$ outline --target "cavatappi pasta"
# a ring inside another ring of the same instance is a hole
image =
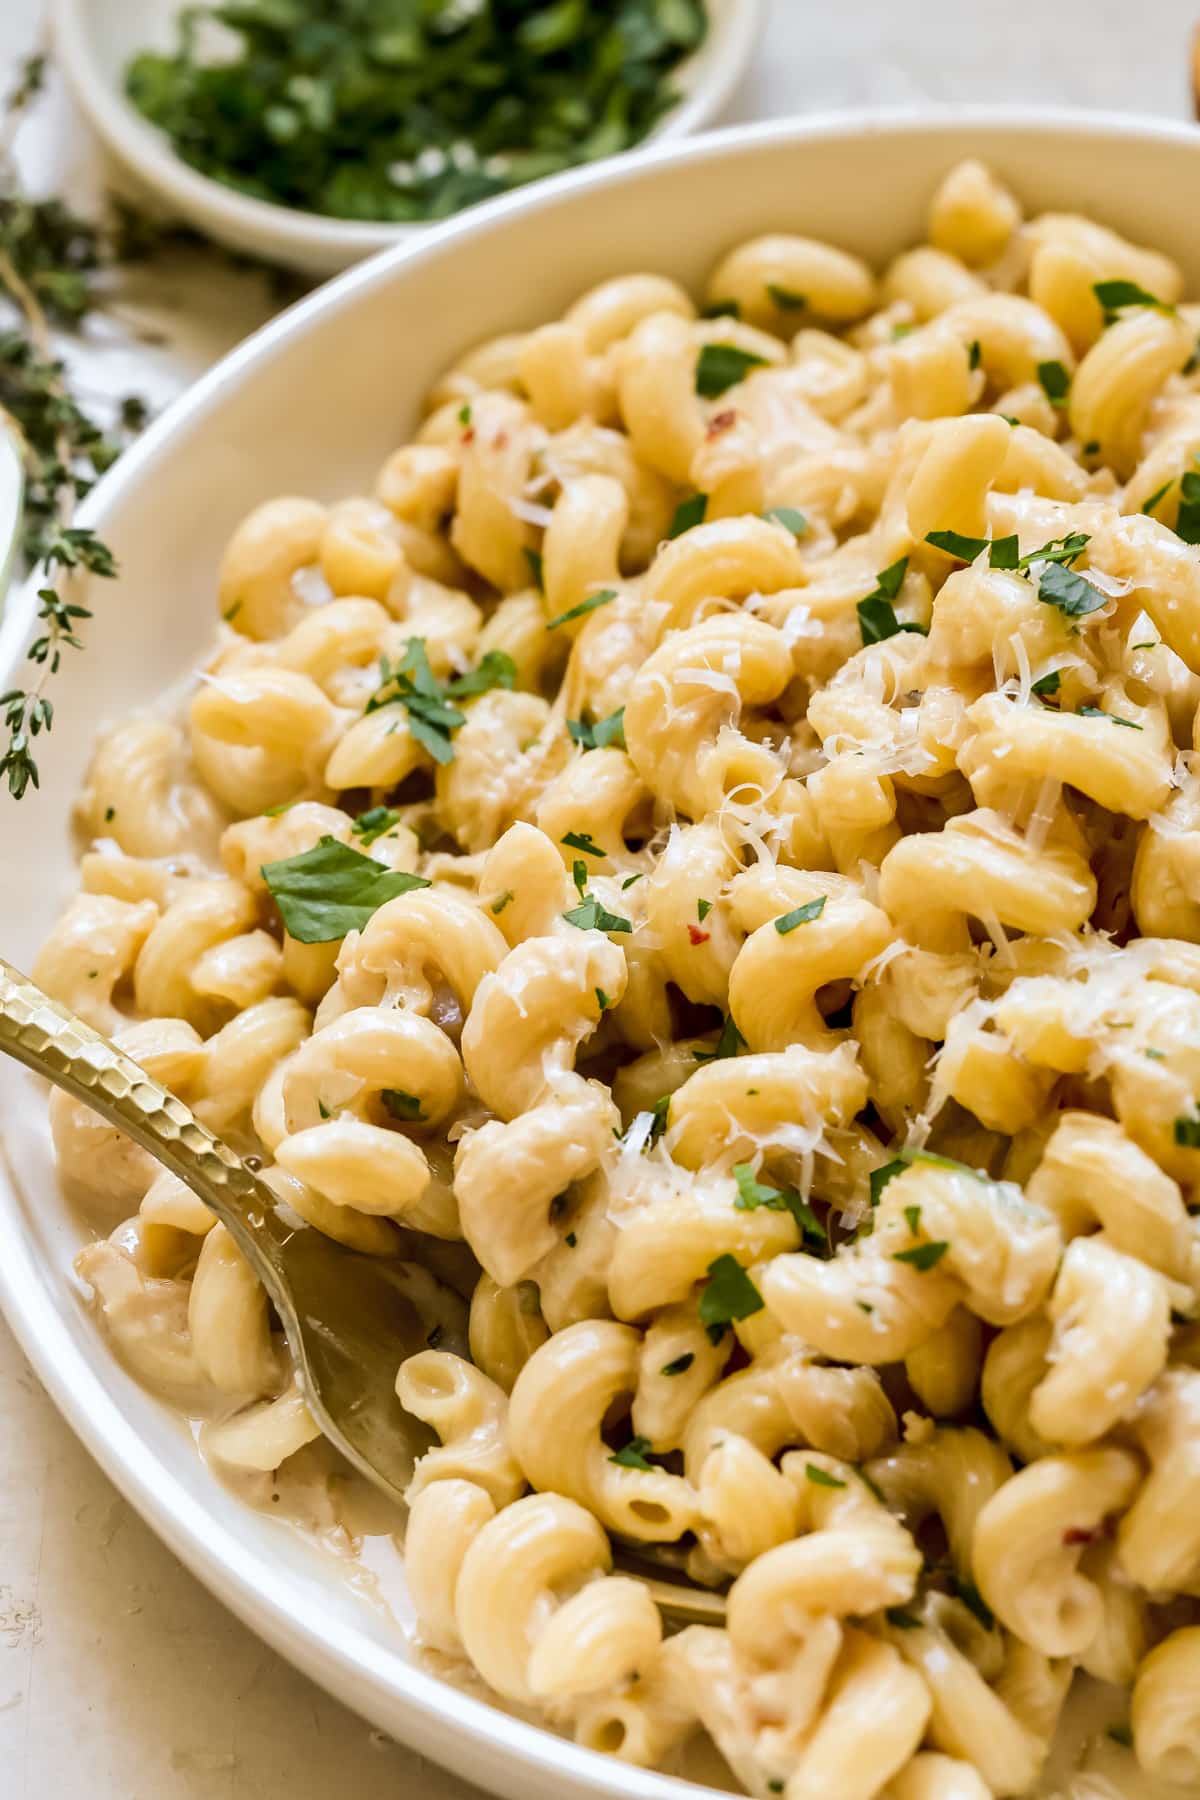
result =
[[[785,232],[733,248],[698,299],[648,272],[604,282],[552,323],[478,346],[437,382],[424,421],[361,498],[269,500],[238,527],[220,569],[220,632],[182,726],[142,717],[104,737],[83,796],[81,894],[47,939],[33,974],[266,1165],[281,1206],[367,1254],[402,1255],[430,1344],[397,1372],[401,1401],[437,1435],[410,1488],[409,1578],[425,1641],[591,1747],[654,1766],[703,1729],[749,1794],[799,1800],[976,1800],[1037,1790],[1072,1682],[1088,1676],[1124,1690],[1104,1753],[1195,1792],[1200,1776],[1200,790],[1200,315],[1171,260],[1068,213],[1030,218],[989,170],[970,162],[950,172],[930,204],[928,241],[877,273],[845,251]],[[50,1105],[61,1169],[116,1228],[79,1257],[114,1343],[138,1375],[177,1400],[208,1396],[210,1452],[226,1465],[270,1472],[315,1435],[265,1299],[228,1237],[176,1180],[60,1095]],[[696,1581],[728,1584],[727,1626],[668,1633],[644,1586],[613,1571],[613,1541],[682,1545]]]

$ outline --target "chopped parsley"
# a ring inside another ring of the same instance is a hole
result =
[[[1200,475],[1193,471],[1187,471],[1180,479],[1181,497],[1175,527],[1176,534],[1185,542],[1192,545],[1200,544]]]
[[[1014,533],[997,539],[971,536],[954,531],[936,531],[926,535],[927,543],[965,563],[974,562],[984,551],[988,552],[989,567],[1015,571],[1020,565],[1018,537]]]
[[[294,857],[262,865],[260,871],[289,935],[299,943],[322,943],[340,940],[353,930],[361,930],[378,907],[401,894],[431,885],[427,879],[405,872],[393,871],[330,836],[323,836],[315,847]]]
[[[544,591],[544,558],[540,551],[530,547],[525,547],[524,554],[530,569],[532,582],[539,591]]]
[[[1092,706],[1082,706],[1077,709],[1077,716],[1103,718],[1108,720],[1115,725],[1140,731],[1144,729],[1142,725],[1132,720],[1106,712],[1104,709]]]
[[[576,1233],[572,1231],[567,1234],[564,1240],[567,1247],[573,1248],[577,1247],[578,1239]]]
[[[1149,496],[1140,508],[1142,515],[1152,516],[1155,510],[1172,486],[1174,477],[1166,481]]]
[[[603,589],[547,622],[546,629],[552,630],[584,616],[616,599],[618,595],[616,589]]]
[[[805,536],[809,528],[806,516],[796,508],[785,506],[778,506],[767,509],[763,516],[765,520],[779,524],[789,531],[796,539]]]
[[[1044,675],[1031,684],[1031,692],[1040,696],[1049,696],[1059,693],[1061,686],[1061,671],[1053,670]]]
[[[923,1273],[933,1269],[949,1249],[949,1243],[945,1241],[937,1241],[920,1244],[904,1251],[893,1253],[893,1260],[913,1266],[919,1272]]]
[[[886,1610],[885,1616],[889,1624],[900,1630],[912,1630],[921,1628],[921,1622],[917,1617],[902,1609],[892,1608]]]
[[[266,809],[262,816],[272,818],[281,816],[293,808],[298,802],[294,800],[289,800],[277,804]],[[106,821],[110,820],[115,816],[114,809],[110,807],[106,812],[105,817]]]
[[[599,1010],[601,1014],[607,1011],[613,1004],[611,997],[600,987],[595,987],[594,992],[596,997]]]
[[[1038,585],[1038,597],[1043,603],[1054,606],[1067,617],[1078,618],[1094,613],[1108,604],[1108,598],[1077,572],[1058,562],[1051,562],[1042,571]]]
[[[689,1351],[682,1354],[661,1368],[660,1374],[665,1377],[675,1377],[681,1375],[691,1368],[695,1360],[695,1354]]]
[[[424,1121],[427,1117],[417,1097],[402,1090],[384,1089],[380,1095],[381,1101],[390,1115],[399,1121],[412,1122]]]
[[[490,903],[489,909],[492,914],[497,916],[505,910],[515,897],[514,891],[510,889],[505,891]]]
[[[360,840],[364,847],[368,847],[381,837],[386,835],[401,820],[401,814],[397,811],[381,805],[366,810],[357,817],[351,827],[351,834]]]
[[[713,904],[711,901],[702,898],[697,900],[697,914],[698,920],[702,923],[712,910]]]
[[[742,381],[753,368],[765,365],[765,358],[730,344],[715,343],[703,345],[698,358],[695,375],[695,390],[704,398],[716,398]]]
[[[968,360],[969,370],[973,372],[981,366],[982,360],[982,349],[980,340],[976,339],[970,343],[968,351]]]
[[[679,503],[673,516],[667,535],[668,539],[674,539],[703,522],[706,515],[709,496],[704,493],[698,492],[689,498]]]
[[[560,841],[566,846],[578,850],[587,855],[602,859],[607,855],[601,846],[596,844],[589,833],[569,832]]]
[[[754,1211],[760,1208],[777,1212],[789,1211],[803,1236],[825,1247],[827,1242],[826,1233],[809,1204],[794,1190],[773,1188],[757,1181],[750,1164],[744,1163],[734,1166],[732,1171],[737,1189],[734,1205],[737,1211]]]
[[[806,1463],[805,1474],[807,1481],[817,1486],[832,1489],[845,1489],[847,1485],[844,1481],[828,1473],[817,1465],[810,1463]]]
[[[725,1019],[715,1047],[712,1051],[696,1051],[693,1058],[698,1062],[704,1062],[736,1056],[747,1042],[734,1023],[732,1015],[727,1015]]]
[[[814,920],[820,917],[826,905],[826,896],[821,896],[797,907],[774,920],[775,930],[781,935],[787,935],[800,925]]]
[[[582,899],[580,904],[562,915],[567,922],[582,930],[596,929],[609,933],[632,933],[632,925],[630,921],[608,911],[596,897],[588,895]]]
[[[1048,360],[1037,363],[1037,377],[1051,405],[1061,409],[1066,407],[1071,377],[1062,362],[1057,360]]]
[[[644,878],[643,872],[637,872],[624,879],[621,883],[621,890],[625,892],[639,881]]]
[[[650,1440],[644,1437],[635,1435],[623,1448],[609,1457],[609,1462],[618,1466],[650,1472],[653,1466],[646,1457],[651,1448]]]
[[[1093,291],[1103,311],[1106,327],[1114,322],[1121,311],[1130,307],[1150,307],[1166,313],[1173,313],[1175,309],[1131,280],[1113,279],[1093,283]]]
[[[993,1629],[995,1622],[994,1616],[984,1600],[977,1586],[970,1580],[956,1577],[954,1583],[957,1596],[985,1629],[989,1631]]]
[[[1200,1149],[1200,1109],[1189,1116],[1180,1116],[1175,1119],[1173,1125],[1173,1140],[1177,1146],[1193,1149]]]
[[[911,622],[900,622],[896,616],[893,603],[900,591],[907,571],[909,558],[905,555],[876,575],[876,589],[857,603],[857,613],[863,646],[884,641],[902,631],[927,635],[925,626]]]
[[[452,734],[465,723],[465,715],[451,703],[453,699],[478,695],[497,687],[513,689],[516,679],[516,668],[512,658],[502,651],[488,651],[476,669],[443,684],[432,674],[423,638],[409,638],[402,659],[394,666],[385,655],[380,658],[381,684],[367,702],[366,715],[396,703],[405,709],[410,734],[442,765],[453,760]]]
[[[741,316],[740,302],[732,299],[711,301],[701,309],[701,317],[711,319],[726,316],[739,320]]]
[[[464,403],[459,409],[457,416],[458,423],[465,428],[470,428],[472,421],[472,409],[469,403]]]
[[[624,705],[605,718],[590,724],[585,719],[567,720],[567,730],[573,740],[587,750],[614,746],[620,749],[625,749],[624,726]]]
[[[906,1171],[909,1166],[907,1158],[899,1157],[870,1172],[869,1179],[870,1202],[873,1207],[878,1205],[884,1189],[890,1180]]]
[[[733,1321],[740,1321],[764,1309],[764,1302],[757,1288],[744,1268],[732,1254],[724,1253],[709,1264],[707,1272],[710,1278],[700,1294],[698,1309],[700,1321],[711,1331],[716,1327],[723,1328]]]
[[[909,1205],[904,1208],[904,1216],[911,1232],[915,1236],[919,1234],[921,1210],[919,1205]]]
[[[808,304],[806,295],[769,281],[766,285],[766,292],[771,301],[780,311],[795,312],[804,310]]]

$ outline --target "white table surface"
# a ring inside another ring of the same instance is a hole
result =
[[[469,1800],[475,1791],[374,1732],[263,1646],[197,1584],[118,1495],[63,1425],[0,1320],[0,1796],[8,1800],[315,1800],[346,1795],[362,1800]],[[976,100],[1051,103],[1185,116],[1188,108],[1187,43],[1200,6],[1190,0],[987,0],[772,0],[768,36],[730,118],[764,117],[814,107]],[[107,324],[85,353],[86,381],[99,392],[137,389],[160,401],[266,315],[270,303],[254,278],[205,279],[202,305],[182,276],[147,286],[126,325],[166,320],[169,343],[152,348]],[[96,181],[95,154],[60,93],[53,94],[20,146],[33,179],[86,194]],[[0,78],[33,41],[38,0],[0,0]]]

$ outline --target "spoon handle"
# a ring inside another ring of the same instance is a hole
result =
[[[235,1153],[198,1120],[184,1102],[157,1083],[122,1050],[48,995],[0,958],[0,1049],[88,1106],[178,1176],[227,1227],[278,1304],[281,1298],[274,1262],[261,1236],[274,1236],[273,1198]]]

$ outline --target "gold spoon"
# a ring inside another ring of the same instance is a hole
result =
[[[402,1287],[403,1276],[392,1260],[360,1254],[280,1211],[278,1198],[244,1161],[125,1053],[0,958],[0,1049],[81,1101],[179,1177],[224,1224],[263,1285],[279,1315],[306,1405],[319,1429],[350,1463],[394,1501],[401,1503],[417,1457],[432,1441],[427,1428],[404,1410],[395,1392],[399,1362],[427,1346],[425,1328]],[[724,1598],[674,1578],[674,1554],[652,1545],[617,1554],[625,1570],[643,1580],[660,1606],[677,1617],[715,1624],[724,1617]],[[651,1579],[643,1570],[647,1561],[668,1570],[668,1580]]]

